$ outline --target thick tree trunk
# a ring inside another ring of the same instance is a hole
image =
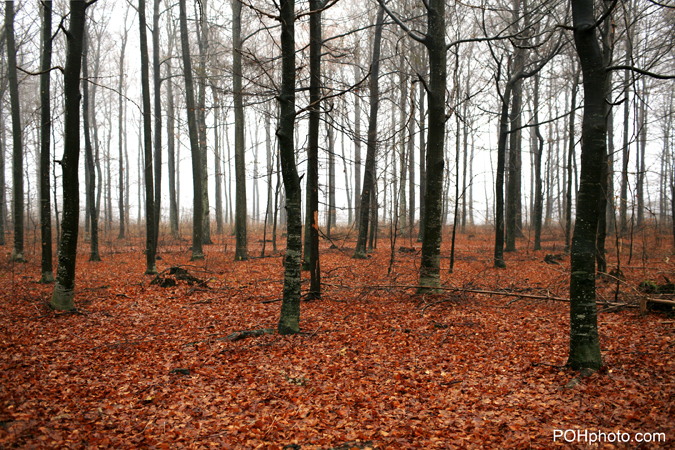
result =
[[[185,81],[186,95],[186,103],[192,162],[193,194],[193,216],[192,255],[191,260],[199,260],[204,258],[202,250],[202,226],[203,214],[202,191],[202,166],[197,126],[195,112],[194,87],[192,72],[187,25],[187,17],[185,0],[179,0],[180,16],[181,43]]]
[[[374,173],[377,142],[377,120],[379,104],[379,78],[380,50],[382,31],[384,20],[384,9],[380,7],[377,14],[376,25],[374,37],[372,59],[370,71],[370,106],[369,123],[367,139],[367,151],[364,176],[363,185],[360,201],[360,215],[359,232],[355,252],[353,258],[362,259],[366,258],[366,246],[368,234],[368,226],[371,213],[371,204],[372,196],[374,191],[375,179]]]
[[[301,187],[295,160],[294,135],[295,115],[295,35],[294,31],[295,13],[294,0],[280,0],[281,41],[282,63],[281,86],[279,94],[280,112],[280,118],[277,133],[279,144],[279,151],[286,194],[287,226],[287,249],[285,257],[285,271],[283,293],[283,299],[278,327],[279,334],[293,334],[299,332],[301,280],[302,226],[301,213]]]
[[[9,84],[12,124],[13,149],[12,158],[13,200],[14,244],[11,257],[11,261],[25,262],[24,253],[24,196],[23,173],[23,151],[22,132],[17,72],[16,51],[14,32],[14,1],[6,1],[5,6],[5,24],[7,55],[7,73]]]
[[[426,156],[426,187],[424,235],[421,260],[419,284],[422,288],[418,289],[418,293],[435,292],[434,288],[440,287],[440,253],[442,222],[441,212],[443,187],[445,124],[446,119],[445,106],[447,60],[445,38],[445,0],[430,0],[428,10],[428,30],[425,44],[428,50],[430,74],[429,81],[429,126]]]
[[[81,1],[71,0],[69,19],[70,23],[67,38],[66,63],[64,73],[64,104],[65,108],[64,129],[64,151],[61,163],[63,174],[63,208],[62,233],[59,249],[56,282],[50,303],[51,307],[58,310],[74,310],[75,271],[77,252],[77,242],[79,227],[79,171],[80,139],[80,74],[82,58],[86,3]]]
[[[5,164],[6,142],[5,126],[3,108],[0,108],[0,245],[6,245],[5,233],[7,221],[7,212],[5,178]],[[0,82],[0,102],[4,101],[4,96],[7,85],[6,79]],[[1,64],[5,65],[4,51],[0,63]]]
[[[236,203],[235,210],[235,231],[236,239],[235,260],[248,260],[247,241],[247,217],[246,194],[245,162],[244,121],[242,82],[241,12],[242,6],[241,0],[232,0],[233,16],[233,83],[235,126],[235,186],[236,192],[235,199]]]
[[[597,311],[595,291],[595,248],[598,219],[599,198],[602,194],[601,182],[603,154],[606,154],[606,127],[605,108],[606,74],[601,49],[597,38],[592,0],[572,0],[573,21],[575,29],[574,38],[583,74],[584,100],[584,115],[582,127],[582,143],[580,183],[577,204],[577,217],[572,244],[570,290],[570,347],[568,365],[574,369],[587,368],[596,370],[602,366],[602,360],[599,343],[597,324]]]
[[[43,1],[42,54],[40,82],[41,116],[40,135],[41,139],[40,154],[40,189],[41,245],[42,252],[41,265],[41,283],[50,283],[54,281],[52,262],[52,233],[51,228],[50,173],[51,116],[50,99],[50,73],[52,53],[52,40],[51,36],[52,20],[52,1]]]

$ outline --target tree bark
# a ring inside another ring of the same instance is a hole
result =
[[[69,31],[66,37],[67,41],[66,62],[64,73],[64,104],[65,108],[64,129],[64,151],[61,163],[63,174],[63,212],[61,242],[59,248],[56,281],[50,304],[52,308],[59,310],[74,310],[75,271],[77,252],[77,242],[79,227],[79,174],[80,136],[80,74],[82,58],[86,3],[81,1],[71,0],[70,5],[70,20]]]
[[[202,169],[201,173],[202,177],[203,225],[202,245],[209,245],[213,244],[211,239],[210,218],[210,204],[208,188],[208,156],[205,101],[207,73],[206,72],[206,61],[209,43],[208,41],[207,0],[202,0],[200,4],[201,7],[200,12],[201,16],[197,28],[196,26],[198,47],[200,56],[199,63],[197,118],[199,137],[199,146],[201,154]]]

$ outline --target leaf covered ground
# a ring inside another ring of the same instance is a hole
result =
[[[277,327],[283,272],[281,256],[233,262],[234,241],[230,235],[205,248],[207,260],[190,264],[188,242],[166,240],[160,247],[159,271],[179,265],[198,281],[163,272],[162,278],[174,278],[176,286],[151,284],[153,277],[145,276],[142,242],[110,241],[101,246],[103,262],[87,262],[87,244],[80,245],[76,303],[79,313],[57,313],[47,307],[53,285],[39,285],[39,254],[28,254],[29,264],[0,264],[0,448],[201,448],[262,449],[303,448],[443,449],[522,448],[675,448],[675,325],[667,312],[642,314],[635,308],[600,308],[599,329],[605,368],[585,378],[565,367],[569,335],[567,302],[469,292],[473,290],[568,298],[569,257],[547,264],[543,258],[561,248],[558,242],[545,242],[543,251],[527,251],[525,241],[518,252],[507,254],[507,269],[492,269],[490,235],[460,236],[453,275],[447,272],[449,244],[443,243],[443,285],[457,289],[440,295],[414,296],[421,245],[408,241],[397,244],[416,248],[411,252],[396,252],[392,274],[387,273],[391,252],[384,238],[371,258],[361,261],[351,259],[354,242],[339,241],[337,250],[322,242],[323,299],[301,304],[301,335],[285,336],[266,334],[233,341],[226,338],[237,331]],[[675,266],[664,245],[651,244],[621,264],[626,282],[604,279],[598,283],[600,299],[637,304],[641,295],[637,286],[644,280],[675,280]],[[666,442],[593,445],[553,438],[556,429],[595,432],[664,433]],[[250,255],[260,252],[259,243],[251,242]]]

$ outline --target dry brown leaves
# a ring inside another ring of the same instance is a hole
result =
[[[599,321],[605,369],[566,388],[578,374],[565,368],[569,330],[567,303],[459,293],[421,297],[399,286],[416,284],[419,254],[399,253],[393,274],[386,276],[389,254],[386,240],[368,261],[351,260],[351,250],[322,249],[323,300],[302,303],[301,336],[264,335],[231,342],[224,337],[236,331],[276,327],[280,302],[261,303],[281,297],[283,267],[279,256],[234,263],[231,237],[205,248],[207,257],[204,262],[188,263],[187,242],[165,242],[160,251],[159,270],[180,264],[194,276],[207,281],[207,287],[181,282],[170,288],[149,285],[139,241],[134,247],[118,242],[102,246],[103,263],[89,263],[84,252],[79,256],[76,304],[82,314],[56,313],[46,307],[53,286],[39,285],[39,253],[24,265],[4,263],[0,267],[0,327],[3,350],[0,354],[0,448],[186,448],[279,449],[294,443],[303,449],[352,448],[393,448],[590,448],[588,444],[553,441],[554,429],[665,433],[667,442],[629,448],[673,448],[675,437],[674,325],[661,314],[639,315],[635,309],[600,313]],[[491,240],[481,236],[460,241],[454,274],[442,273],[444,285],[567,297],[569,258],[554,266],[542,262],[552,243],[542,252],[521,251],[507,255],[507,270],[491,269]],[[644,275],[673,274],[674,264],[655,252],[642,266],[623,269],[629,280],[621,289],[622,300],[629,299]],[[602,296],[612,297],[615,284],[607,282],[599,288]],[[628,448],[605,443],[599,448]]]

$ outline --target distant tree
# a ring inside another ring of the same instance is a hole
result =
[[[160,16],[160,0],[154,0],[153,13],[152,43],[153,45],[153,79],[154,101],[154,185],[154,231],[153,235],[154,239],[154,243],[153,248],[155,253],[157,252],[159,237],[159,226],[161,215],[161,194],[162,140],[162,119],[161,96],[161,88],[160,53],[161,53],[159,20]]]
[[[5,1],[5,35],[7,51],[7,71],[9,82],[12,124],[13,148],[12,164],[13,186],[13,201],[14,243],[11,260],[21,262],[26,262],[23,254],[24,248],[24,208],[23,161],[23,143],[18,85],[16,55],[16,48],[14,34],[14,1]]]
[[[86,2],[75,0],[70,0],[69,29],[66,35],[67,42],[66,61],[64,72],[64,152],[61,162],[63,177],[63,212],[61,242],[59,248],[56,281],[50,304],[52,308],[59,310],[74,310],[75,271],[77,252],[77,242],[79,227],[79,170],[80,138],[80,75],[82,58],[86,8],[96,0]]]

